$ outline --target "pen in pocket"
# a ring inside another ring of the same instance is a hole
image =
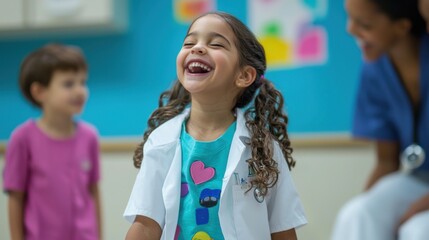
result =
[[[236,172],[234,172],[235,184],[235,185],[239,185],[240,183],[240,178],[238,173]]]

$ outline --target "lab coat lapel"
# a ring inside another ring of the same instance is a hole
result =
[[[221,198],[222,200],[222,195],[225,191],[227,185],[231,182],[230,179],[233,173],[241,159],[245,149],[247,143],[250,139],[248,130],[245,124],[244,114],[241,109],[236,109],[237,119],[237,125],[235,133],[232,141],[230,150],[226,169],[223,181],[222,189],[221,194]]]
[[[165,209],[165,226],[162,226],[163,228],[162,240],[169,240],[174,239],[175,232],[177,224],[180,200],[181,180],[181,157],[180,134],[183,122],[189,114],[189,109],[185,109],[180,115],[166,122],[152,132],[150,139],[153,143],[153,146],[159,148],[161,161],[164,160],[172,159],[162,188],[163,198]]]
[[[177,144],[171,146],[175,146],[175,149],[173,159],[169,170],[167,174],[162,191],[163,191],[164,201],[166,210],[165,223],[165,231],[163,235],[165,239],[173,239],[174,237],[177,224],[179,209],[180,198],[181,180],[181,151],[180,142],[178,141]]]
[[[242,153],[244,152],[245,146],[241,140],[238,136],[234,136],[231,146],[230,153],[229,153],[227,165],[225,173],[223,180],[221,195],[221,201],[222,199],[222,195],[224,194],[225,190],[232,180],[230,179],[233,174],[233,173],[236,168],[242,157]]]
[[[246,144],[249,139],[249,134],[246,126],[245,125],[245,121],[243,113],[241,110],[237,109],[237,125],[235,134],[232,141],[226,169],[225,174],[223,179],[219,210],[219,218],[222,231],[225,239],[237,239],[236,233],[236,229],[234,228],[233,215],[232,217],[233,212],[232,209],[234,208],[232,192],[232,181],[231,177],[236,169],[238,164],[246,158],[243,154],[246,148]]]

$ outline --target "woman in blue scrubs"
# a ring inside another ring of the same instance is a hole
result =
[[[348,15],[348,31],[355,37],[365,59],[362,69],[360,86],[358,91],[353,129],[353,137],[374,141],[378,160],[368,178],[365,192],[354,198],[342,208],[337,218],[332,236],[332,240],[429,240],[429,92],[429,39],[425,32],[425,23],[418,11],[418,0],[346,0],[345,5]]]

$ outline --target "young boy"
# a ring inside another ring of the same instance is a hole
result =
[[[98,186],[100,174],[98,134],[94,127],[82,121],[75,120],[74,116],[82,111],[88,95],[86,83],[87,75],[87,64],[80,50],[75,47],[53,44],[49,44],[29,54],[23,61],[20,71],[19,83],[22,92],[29,102],[41,109],[41,116],[37,119],[30,119],[16,128],[10,137],[6,151],[4,174],[4,189],[8,194],[8,205],[11,240],[28,240],[67,239],[93,240],[100,239],[100,200]]]

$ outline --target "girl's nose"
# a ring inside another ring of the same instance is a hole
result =
[[[203,47],[199,45],[195,45],[191,50],[191,53],[194,54],[204,54],[206,53],[206,49]]]

